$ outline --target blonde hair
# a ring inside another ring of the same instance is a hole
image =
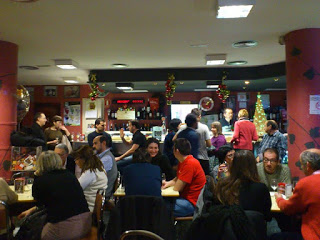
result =
[[[214,122],[212,122],[211,127],[212,128],[216,128],[217,129],[217,133],[218,135],[222,135],[222,126],[220,122],[216,121]]]
[[[51,150],[43,152],[42,152],[39,157],[36,164],[36,170],[35,174],[38,176],[42,175],[47,172],[49,172],[55,170],[63,169],[62,162],[62,161],[59,155],[53,151]]]
[[[242,118],[243,117],[248,118],[249,116],[248,111],[246,109],[243,109],[239,110],[238,114],[238,118]]]

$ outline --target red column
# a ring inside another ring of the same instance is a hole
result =
[[[287,90],[288,126],[288,154],[289,165],[293,177],[297,176],[302,177],[304,176],[299,167],[299,156],[302,151],[311,148],[319,148],[320,140],[320,67],[320,28],[311,28],[298,30],[288,33],[285,37],[286,52]],[[310,113],[310,107],[313,109],[314,113]],[[312,98],[313,95],[319,96]],[[314,100],[310,101],[311,98]]]
[[[17,73],[18,51],[18,45],[8,42],[0,41],[0,97],[0,153],[0,176],[7,179],[11,177],[10,166],[11,149],[10,142],[10,133],[16,128],[17,120],[16,94],[17,82]]]

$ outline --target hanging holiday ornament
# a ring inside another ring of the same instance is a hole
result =
[[[224,80],[226,80],[228,74],[227,72],[223,72],[222,81],[220,85],[218,86],[218,90],[216,90],[216,92],[218,96],[218,98],[223,102],[221,103],[225,103],[227,98],[229,97],[230,93],[230,92],[231,91],[227,90],[227,86],[224,84]]]
[[[172,99],[174,91],[175,93],[176,85],[174,81],[175,78],[173,74],[168,74],[168,78],[165,85],[166,89],[166,95],[165,93],[167,100],[167,105],[171,105],[172,103]]]

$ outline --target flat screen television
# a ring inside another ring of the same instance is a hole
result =
[[[194,108],[198,108],[198,104],[171,104],[171,119],[176,118],[180,119],[183,123],[185,120],[185,118],[187,114],[191,113],[191,110]]]

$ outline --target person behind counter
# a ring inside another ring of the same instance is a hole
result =
[[[140,132],[140,125],[138,121],[134,120],[128,122],[128,126],[129,130],[133,135],[132,140],[129,141],[125,140],[124,136],[125,136],[123,127],[120,130],[120,136],[123,143],[127,145],[132,145],[130,149],[120,156],[115,158],[117,162],[117,166],[119,171],[122,173],[123,169],[128,165],[132,163],[132,155],[136,150],[141,148],[145,148],[146,141],[146,137]]]
[[[63,169],[62,161],[58,154],[52,151],[46,151],[41,153],[37,162],[34,183],[32,187],[32,194],[36,202],[37,206],[45,206],[47,210],[47,223],[42,230],[41,239],[47,240],[48,239],[79,239],[85,236],[90,231],[91,227],[92,217],[89,211],[87,202],[82,189],[76,177],[67,170]],[[34,207],[21,213],[18,217],[20,219],[36,211],[37,207]]]
[[[53,125],[45,130],[44,133],[47,143],[48,150],[54,150],[57,144],[62,142],[62,139],[63,135],[66,135],[69,141],[71,140],[71,135],[69,131],[67,129],[62,123],[62,117],[57,115],[55,115],[52,119],[52,121]]]
[[[111,135],[106,132],[105,133],[105,128],[106,124],[105,120],[101,118],[99,118],[95,120],[95,131],[94,131],[89,134],[88,135],[88,143],[91,148],[93,145],[93,141],[95,137],[102,135],[108,139],[108,147],[111,148],[112,148],[112,140]]]
[[[31,127],[31,133],[33,137],[41,140],[42,144],[42,150],[47,150],[46,138],[45,137],[44,132],[42,128],[46,123],[47,121],[47,119],[44,113],[40,112],[37,112],[34,117],[34,121],[32,126]]]
[[[149,138],[147,141],[146,145],[147,147],[147,153],[150,155],[151,159],[151,164],[156,165],[158,165],[161,169],[162,175],[164,172],[167,181],[169,181],[174,178],[174,176],[173,171],[168,158],[159,151],[160,149],[160,145],[159,141],[155,138]]]
[[[225,132],[229,132],[231,131],[234,124],[233,115],[233,110],[230,108],[225,108],[223,113],[223,117],[224,118],[220,119],[221,126],[222,124],[222,131]]]

